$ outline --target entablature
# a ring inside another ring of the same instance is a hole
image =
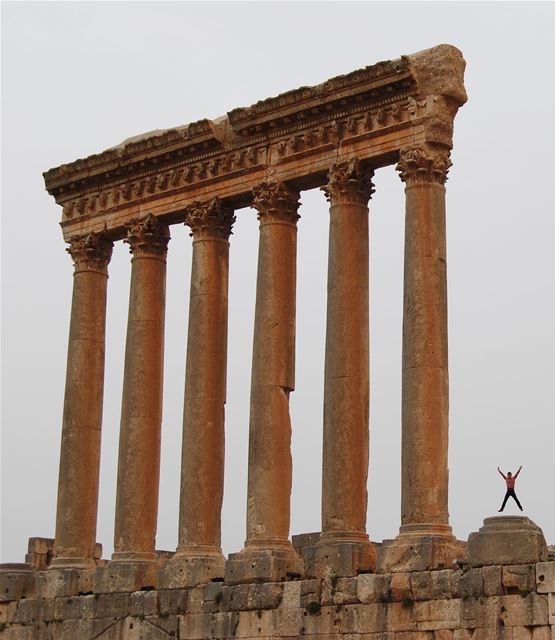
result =
[[[237,208],[252,204],[252,187],[268,179],[291,182],[300,190],[324,185],[329,167],[337,160],[354,157],[376,168],[397,162],[400,149],[407,145],[426,143],[451,148],[453,120],[457,110],[466,100],[463,81],[464,61],[460,52],[449,44],[391,61],[383,62],[334,78],[314,87],[304,87],[259,102],[249,107],[235,109],[215,121],[206,119],[180,127],[133,138],[101,153],[52,169],[44,174],[47,190],[63,208],[62,227],[65,239],[105,228],[114,239],[124,237],[126,222],[139,214],[152,213],[170,223],[181,222],[185,216],[185,208],[194,201],[218,197]]]

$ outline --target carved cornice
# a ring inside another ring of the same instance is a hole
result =
[[[396,169],[399,173],[402,181],[409,185],[417,183],[437,183],[442,185],[446,182],[449,169],[452,165],[449,150],[444,148],[434,148],[422,146],[412,146],[401,149],[398,163]]]
[[[300,195],[298,191],[294,190],[283,182],[263,182],[253,188],[253,201],[252,205],[258,212],[258,218],[262,224],[273,223],[287,223],[296,225],[297,221],[300,217],[297,212],[300,204],[299,199]]]
[[[195,240],[216,239],[220,239],[227,240],[232,232],[232,227],[236,219],[232,208],[225,204],[217,197],[208,202],[196,201],[186,208],[186,215],[185,224],[191,228],[191,235]]]
[[[50,170],[44,174],[47,189],[63,207],[62,228],[67,239],[84,229],[100,231],[106,223],[112,238],[124,238],[126,222],[146,210],[171,214],[173,222],[182,221],[185,206],[213,192],[236,207],[247,206],[249,191],[269,174],[279,181],[293,182],[300,188],[312,188],[321,184],[322,171],[336,155],[355,156],[375,167],[388,165],[408,140],[450,147],[452,140],[452,122],[458,108],[465,98],[463,80],[464,61],[459,51],[445,44],[423,52],[364,68],[311,87],[303,87],[245,108],[234,109],[225,116],[212,121],[206,119],[173,129],[151,132],[128,140],[102,153]]]
[[[107,275],[107,268],[112,255],[113,243],[105,233],[102,232],[98,233],[92,232],[85,236],[75,236],[70,239],[70,245],[66,250],[71,256],[73,260],[76,273],[84,271],[96,271]]]
[[[162,223],[151,213],[141,220],[135,219],[130,221],[125,225],[127,229],[127,236],[124,240],[130,247],[130,252],[135,258],[146,256],[150,257],[155,256],[165,258],[167,252],[167,248],[170,238],[170,234],[168,225]]]
[[[369,168],[362,168],[359,160],[355,158],[350,160],[336,163],[330,168],[328,175],[328,183],[322,189],[331,205],[353,203],[366,205],[374,191],[374,186],[372,180],[374,173],[373,169]]]

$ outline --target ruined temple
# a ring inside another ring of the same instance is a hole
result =
[[[490,517],[467,541],[456,540],[448,519],[448,365],[445,190],[457,110],[466,102],[463,56],[454,46],[442,46],[381,63],[230,111],[226,116],[137,136],[101,153],[46,171],[45,187],[62,208],[61,228],[74,266],[55,539],[31,538],[26,562],[0,565],[0,628],[5,639],[100,640],[311,637],[380,640],[555,639],[555,566],[540,528],[526,517]],[[368,211],[375,169],[395,164],[406,193],[402,369],[402,466],[401,525],[390,541],[371,541],[366,531],[369,430],[369,307]],[[321,531],[290,537],[290,499],[292,482],[290,396],[295,387],[296,242],[300,191],[322,188],[330,207],[324,399]],[[251,389],[245,548],[224,557],[221,547],[226,382],[229,244],[237,209],[254,207],[260,223]],[[188,225],[193,245],[184,406],[178,544],[174,554],[156,550],[162,404],[166,259],[172,226]],[[113,555],[104,560],[96,536],[104,374],[107,275],[114,241],[129,244],[131,278],[121,417]]]

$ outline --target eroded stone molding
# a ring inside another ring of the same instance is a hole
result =
[[[351,160],[335,163],[330,169],[328,175],[328,183],[322,189],[331,205],[353,203],[366,205],[374,191],[374,186],[372,180],[374,173],[373,169],[369,168],[362,168],[360,161],[356,158],[349,159]]]
[[[217,196],[208,202],[195,201],[186,208],[186,215],[185,224],[191,228],[191,235],[195,240],[212,239],[216,238],[227,240],[232,232],[232,227],[236,219],[232,208],[223,203]]]
[[[278,223],[289,223],[295,225],[300,217],[297,211],[300,204],[299,199],[300,195],[298,191],[294,190],[283,182],[264,182],[253,188],[253,206],[258,212],[258,218],[261,224]]]
[[[450,159],[450,153],[449,149],[439,147],[437,148],[422,146],[412,146],[401,149],[399,161],[396,168],[400,175],[401,180],[407,184],[420,183],[433,183],[446,184],[448,171],[452,165]]]
[[[130,251],[134,258],[145,256],[154,256],[165,257],[167,253],[167,248],[170,238],[170,234],[168,225],[162,223],[153,215],[149,213],[143,220],[133,219],[126,224],[127,232],[127,237],[123,241],[129,245]]]
[[[70,239],[70,245],[66,250],[71,256],[74,263],[75,273],[83,271],[98,271],[107,275],[107,268],[111,258],[113,249],[113,243],[108,236],[104,233],[91,232],[85,236],[75,236]]]

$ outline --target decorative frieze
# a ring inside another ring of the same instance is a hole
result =
[[[401,149],[399,161],[396,168],[400,175],[402,181],[408,185],[415,183],[428,183],[430,182],[442,184],[446,182],[449,169],[452,165],[449,150],[444,148],[435,148],[420,146],[412,146]]]
[[[105,233],[92,232],[85,236],[75,236],[70,239],[70,245],[66,250],[71,256],[73,260],[76,273],[81,271],[92,270],[107,273],[107,268],[112,255],[113,243]]]
[[[322,189],[331,205],[342,203],[350,203],[367,204],[374,190],[372,179],[374,172],[372,168],[362,168],[360,161],[356,158],[349,159],[351,160],[335,163],[330,169],[328,175],[328,183]]]
[[[291,188],[287,185],[281,182],[265,182],[253,188],[253,206],[258,212],[258,218],[262,224],[281,222],[295,224],[300,217],[297,212],[300,203],[299,198],[299,192]]]
[[[217,197],[208,202],[195,201],[186,208],[186,215],[185,224],[191,228],[191,235],[195,240],[199,240],[219,238],[224,240],[228,239],[232,232],[232,227],[236,219],[232,208],[225,204]]]
[[[165,224],[161,223],[155,216],[150,213],[144,219],[140,220],[135,219],[130,221],[126,224],[127,232],[127,238],[123,241],[129,245],[130,252],[134,257],[149,256],[156,256],[165,257],[170,236],[169,227]]]

